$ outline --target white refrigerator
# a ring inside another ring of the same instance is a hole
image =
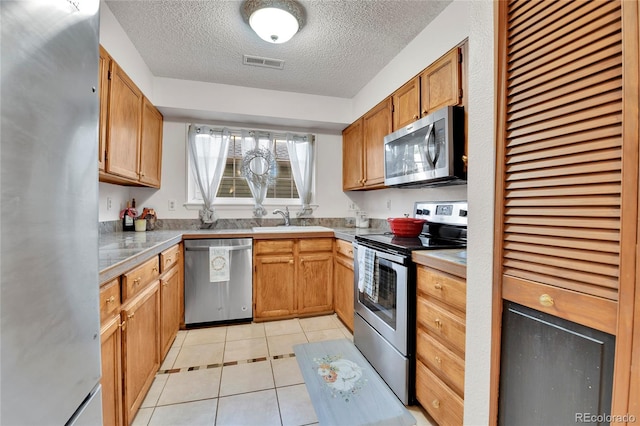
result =
[[[98,122],[99,118],[98,81],[99,0],[1,0],[0,5],[0,211],[0,425],[98,425],[102,423],[100,385],[100,344],[98,262]]]

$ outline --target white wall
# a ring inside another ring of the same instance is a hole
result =
[[[495,156],[495,107],[494,6],[493,0],[477,0],[469,3],[470,20],[469,37],[469,90],[468,121],[469,135],[468,199],[470,212],[468,230],[466,340],[465,408],[464,425],[489,425],[489,411],[490,365],[493,256]]]

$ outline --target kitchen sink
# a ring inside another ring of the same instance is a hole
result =
[[[262,227],[252,227],[253,232],[274,233],[290,233],[313,232],[330,232],[334,231],[330,228],[320,226],[266,226]]]

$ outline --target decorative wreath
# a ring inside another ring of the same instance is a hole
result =
[[[243,176],[256,185],[269,186],[275,183],[276,171],[276,161],[273,153],[269,149],[261,148],[256,148],[245,153],[242,160],[241,172]],[[257,159],[262,159],[267,165],[267,169],[261,174],[256,173],[251,167],[252,162]]]

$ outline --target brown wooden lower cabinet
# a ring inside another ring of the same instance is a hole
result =
[[[125,424],[131,423],[147,392],[151,385],[160,365],[159,331],[160,319],[160,296],[159,292],[160,282],[156,280],[124,307],[122,313],[123,322],[126,321],[123,333],[123,360],[124,382],[124,404]]]
[[[297,287],[298,301],[298,314],[307,314],[332,311],[333,302],[333,287],[332,283],[333,275],[333,252],[310,253],[300,253],[299,258]]]
[[[254,279],[254,318],[258,319],[263,318],[274,318],[293,315],[295,312],[295,272],[294,259],[292,254],[283,254],[275,256],[264,256],[256,257],[254,261],[255,274]]]
[[[348,328],[353,332],[354,310],[354,270],[353,249],[351,243],[343,240],[336,240],[336,253],[334,259],[334,309],[337,315]]]
[[[256,321],[295,317],[301,315],[329,313],[333,312],[333,238],[310,238],[306,239],[288,239],[258,240],[254,241],[254,261],[253,316]]]
[[[421,362],[417,362],[416,369],[416,397],[421,404],[436,422],[441,426],[458,426],[463,424],[463,399],[453,391]]]
[[[160,282],[161,318],[160,335],[161,357],[164,358],[168,352],[179,329],[180,325],[181,282],[180,275],[183,269],[176,265],[163,275]]]
[[[416,358],[416,398],[439,425],[463,425],[463,416],[465,347],[466,314],[466,279],[444,271],[417,264],[417,315]]]
[[[133,420],[151,385],[164,357],[171,346],[183,318],[182,302],[183,274],[182,247],[179,243],[157,256],[145,261],[121,276],[102,285],[100,291],[102,372],[103,425],[129,425]],[[158,273],[162,268],[162,276]]]
[[[123,424],[122,409],[122,380],[121,365],[122,361],[120,316],[118,314],[102,324],[101,331],[101,351],[102,373],[101,381],[102,391],[103,421],[103,426],[119,426]]]

